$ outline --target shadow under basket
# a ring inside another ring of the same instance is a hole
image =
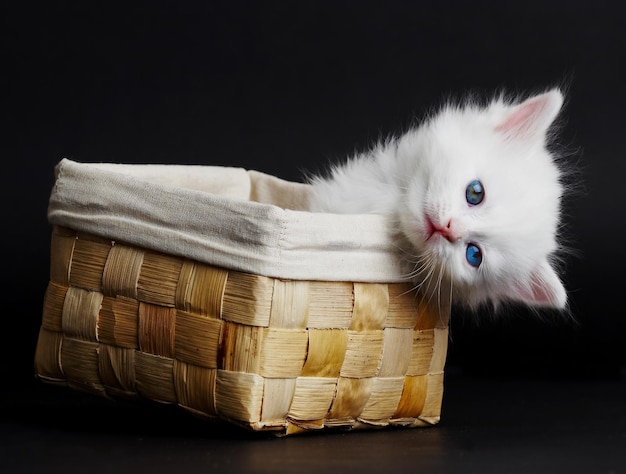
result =
[[[66,194],[73,180],[95,199],[111,191],[107,179],[131,180],[133,186],[159,187],[152,178],[130,177],[126,167],[107,169],[64,161],[57,169],[57,182],[52,194],[49,215],[52,226],[50,281],[45,294],[42,322],[35,354],[35,374],[42,380],[105,396],[138,398],[177,405],[197,415],[279,435],[333,428],[352,429],[429,426],[439,422],[443,395],[443,376],[447,347],[449,309],[425,305],[407,284],[384,275],[376,275],[378,282],[345,280],[346,271],[337,269],[340,279],[302,278],[280,277],[282,265],[271,275],[253,273],[234,258],[232,268],[214,263],[216,252],[190,251],[208,256],[202,261],[187,254],[188,245],[173,243],[181,252],[167,253],[143,234],[130,242],[140,229],[127,223],[112,230],[101,221],[84,216],[82,208],[68,216],[77,203]],[[253,188],[270,183],[303,192],[307,190],[294,183],[282,183],[272,177],[246,172],[244,181]],[[247,191],[257,202],[233,200],[236,206],[277,207],[267,194]],[[179,181],[163,187],[185,194],[190,189]],[[212,188],[194,192],[196,197],[215,199]],[[350,270],[352,275],[367,275],[369,269]],[[98,185],[80,173],[98,175]],[[303,219],[307,213],[294,207],[291,211]],[[146,171],[136,164],[135,176]],[[124,234],[127,238],[115,238],[114,233]]]

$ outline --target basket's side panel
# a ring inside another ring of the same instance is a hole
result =
[[[228,275],[226,270],[195,262],[186,260],[181,268],[175,299],[176,308],[174,371],[175,388],[180,406],[195,414],[211,417],[217,416],[217,380],[221,359],[220,348],[222,344],[223,321],[221,319],[224,301],[224,296]]]
[[[108,345],[133,350],[139,349],[138,335],[139,329],[139,311],[140,301],[124,297],[119,297],[103,296],[98,323],[98,337],[101,342]]]
[[[137,299],[143,302],[166,307],[176,307],[176,297],[178,284],[184,260],[179,258],[153,252],[146,252],[144,256],[137,284]]]
[[[102,278],[108,254],[111,249],[112,242],[94,238],[90,236],[83,235],[76,239],[71,260],[69,283],[71,287],[83,288],[89,291],[99,292],[102,291]]]
[[[103,384],[108,393],[119,396],[132,397],[137,395],[136,377],[135,366],[136,368],[135,350],[123,347],[105,344],[100,344],[98,366],[100,376]]]
[[[102,294],[95,290],[101,285],[97,277],[98,269],[105,264],[102,257],[106,243],[94,240],[79,244],[75,233],[66,229],[56,228],[52,234],[50,280],[45,296],[41,328],[35,355],[35,371],[44,380],[66,383],[74,387],[100,393],[104,390],[98,375],[97,317],[102,299]]]
[[[138,296],[137,288],[141,270],[144,260],[145,252],[138,249],[125,246],[118,245],[112,247],[108,254],[107,260],[103,269],[102,282],[103,293],[107,296],[116,297],[125,297],[136,300]]]
[[[44,297],[42,320],[35,355],[35,368],[40,377],[50,382],[61,382],[65,380],[60,363],[60,354],[62,339],[62,324],[63,304],[68,288],[68,269],[59,268],[59,272],[62,276],[55,275],[55,280],[63,283],[57,283],[51,280],[48,285]],[[53,240],[52,249],[58,251],[58,247]],[[58,269],[59,267],[53,264],[52,268]]]
[[[42,326],[39,332],[35,353],[34,360],[35,371],[38,377],[45,381],[52,383],[65,383],[66,380],[61,367],[60,359],[60,355],[62,340],[62,333],[58,331],[52,331]]]
[[[174,370],[174,378],[176,385],[176,392],[179,398],[179,404],[184,408],[192,412],[200,415],[213,416],[217,414],[215,395],[217,369],[192,364],[175,360],[173,368]]]
[[[271,430],[285,434],[324,428],[368,428],[390,426],[424,426],[438,422],[441,409],[449,308],[425,304],[406,284],[304,281],[284,280],[237,272],[55,227],[52,236],[50,281],[45,294],[40,332],[35,355],[35,372],[41,379],[104,395],[147,398],[154,401],[177,404],[194,414],[223,419],[258,430]]]

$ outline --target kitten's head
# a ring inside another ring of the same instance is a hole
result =
[[[405,181],[405,195],[398,216],[400,230],[417,250],[414,275],[433,291],[443,282],[451,282],[453,301],[473,307],[489,302],[517,301],[536,307],[565,308],[567,299],[565,290],[550,261],[558,249],[557,234],[560,217],[560,201],[563,190],[559,169],[547,147],[550,128],[562,106],[563,98],[559,90],[553,90],[512,105],[499,98],[483,108],[474,104],[446,107],[423,126],[405,135],[398,141],[397,150]]]

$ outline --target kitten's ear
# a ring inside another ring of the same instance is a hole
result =
[[[538,138],[543,139],[549,127],[555,120],[563,104],[563,96],[557,88],[550,91],[533,97],[517,105],[513,106],[507,108],[504,116],[495,127],[496,131],[502,133],[508,138],[514,139],[516,138],[523,139]]]
[[[531,306],[552,308],[557,309],[564,309],[567,303],[567,295],[564,287],[556,273],[546,259],[531,273],[527,282],[516,284],[511,295],[514,299],[521,301]]]

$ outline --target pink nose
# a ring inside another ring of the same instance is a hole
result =
[[[459,232],[455,231],[452,219],[448,220],[445,225],[435,224],[427,215],[428,235],[428,240],[435,234],[439,234],[450,242],[453,243],[461,239],[461,236]]]

